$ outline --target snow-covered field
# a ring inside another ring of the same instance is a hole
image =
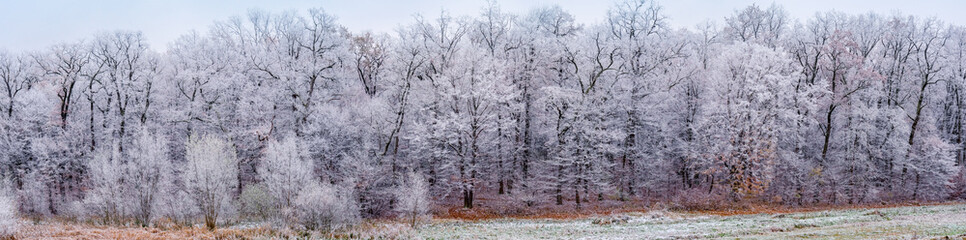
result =
[[[23,239],[271,239],[294,238],[329,239],[333,238],[366,239],[710,239],[718,238],[723,239],[928,239],[937,238],[966,239],[966,204],[869,209],[838,210],[781,214],[763,214],[722,216],[660,211],[629,213],[566,220],[544,219],[501,219],[477,221],[438,219],[422,224],[418,229],[411,229],[406,223],[384,220],[369,222],[349,229],[328,233],[275,230],[259,225],[238,224],[213,231],[206,230],[201,226],[185,228],[153,228],[101,226],[76,223],[50,222],[30,223],[26,222],[17,237]]]
[[[869,209],[839,210],[784,214],[768,214],[721,216],[714,216],[655,211],[644,213],[632,213],[573,220],[531,220],[507,219],[470,222],[451,220],[440,220],[434,223],[424,225],[414,233],[416,239],[657,239],[698,238],[787,239],[791,238],[878,239],[903,239],[941,237],[948,236],[962,238],[966,235],[966,204],[952,205]]]

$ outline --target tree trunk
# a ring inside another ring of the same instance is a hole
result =
[[[576,186],[574,191],[575,193],[575,197],[576,209],[578,209],[578,211],[581,207],[580,200],[580,195],[579,188],[576,188]]]
[[[468,189],[464,189],[463,194],[463,207],[466,208],[471,209],[473,206],[473,194],[472,189],[466,188]]]

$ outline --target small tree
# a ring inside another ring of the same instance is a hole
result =
[[[168,157],[168,150],[167,143],[163,137],[154,135],[144,130],[135,140],[133,147],[128,154],[129,158],[126,164],[126,174],[128,189],[130,189],[131,209],[134,219],[140,224],[145,226],[151,222],[152,218],[158,210],[156,206],[164,198],[160,195],[167,193],[173,181],[173,167]]]
[[[928,136],[923,138],[919,144],[913,151],[910,158],[911,162],[910,173],[908,177],[912,190],[911,192],[913,200],[924,200],[931,201],[940,200],[948,196],[950,190],[953,186],[953,182],[950,181],[956,173],[955,158],[953,155],[954,147],[936,136]]]
[[[262,184],[252,184],[244,187],[239,198],[239,208],[241,216],[251,219],[255,219],[262,220],[272,216],[274,211],[277,210],[273,205],[274,201],[273,197],[267,192]]]
[[[158,210],[158,215],[162,216],[176,224],[183,226],[188,226],[192,225],[196,216],[200,215],[200,210],[196,202],[190,193],[182,187],[172,186],[171,188],[167,188],[165,193],[163,193],[158,205],[156,207]]]
[[[298,146],[294,137],[290,137],[282,141],[271,141],[268,145],[264,158],[258,170],[266,191],[274,198],[276,207],[279,209],[291,208],[295,199],[302,189],[312,181],[312,172],[314,168],[312,162],[304,158],[302,152]]]
[[[49,206],[50,200],[50,196],[47,186],[49,179],[37,170],[33,170],[25,175],[22,188],[17,193],[20,208],[26,217],[37,218],[50,214]]]
[[[90,172],[90,182],[92,186],[92,190],[88,193],[84,200],[86,206],[87,212],[100,218],[105,224],[112,223],[120,223],[122,217],[126,215],[126,210],[125,206],[127,202],[125,198],[128,194],[123,186],[124,180],[124,167],[121,161],[121,153],[117,151],[117,147],[108,147],[97,152],[89,164]]]
[[[301,224],[310,230],[319,229],[329,230],[350,225],[358,221],[359,217],[358,205],[352,197],[351,188],[339,189],[327,183],[319,184],[321,183],[313,182],[304,188],[294,202],[298,218]]]
[[[90,213],[97,214],[107,223],[118,223],[123,220],[133,218],[139,225],[148,226],[158,211],[157,207],[162,199],[162,195],[168,193],[173,180],[171,163],[167,156],[167,145],[164,138],[159,138],[149,132],[145,131],[140,133],[133,143],[132,147],[126,149],[124,153],[119,152],[119,147],[115,145],[97,154],[89,164],[91,175],[91,182],[93,189],[86,197],[85,202]]]
[[[8,188],[6,182],[0,182],[0,239],[12,239],[18,230],[18,221],[16,205],[14,197]]]
[[[229,214],[233,211],[231,204],[232,193],[237,185],[237,166],[238,162],[234,148],[229,142],[213,136],[207,135],[203,136],[193,135],[188,138],[185,157],[187,161],[185,168],[182,174],[182,180],[189,196],[193,198],[204,218],[205,225],[210,231],[215,228],[219,217]]]
[[[409,172],[405,183],[399,185],[395,192],[395,196],[397,201],[396,211],[410,220],[411,225],[414,229],[416,227],[417,219],[428,215],[429,209],[429,190],[426,182],[421,175],[415,172]]]

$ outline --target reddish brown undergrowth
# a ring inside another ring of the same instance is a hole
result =
[[[692,213],[700,214],[728,216],[733,215],[756,214],[777,214],[796,213],[835,210],[868,209],[890,208],[914,206],[930,206],[951,205],[962,204],[965,202],[953,201],[948,202],[909,202],[887,203],[877,203],[842,205],[827,205],[801,206],[792,206],[772,204],[759,204],[749,205],[745,208],[735,209],[702,210],[686,211]]]
[[[613,214],[633,212],[644,212],[656,210],[669,211],[698,214],[726,216],[748,214],[777,214],[834,210],[889,208],[911,206],[951,205],[964,203],[960,201],[938,202],[890,202],[844,205],[820,204],[804,206],[787,205],[752,199],[739,202],[730,201],[725,198],[714,198],[706,196],[680,196],[675,197],[656,199],[634,199],[623,201],[608,199],[597,201],[582,202],[578,210],[572,200],[561,205],[556,205],[552,203],[544,203],[529,207],[520,207],[520,203],[500,198],[477,198],[474,208],[470,209],[463,208],[458,200],[454,200],[450,203],[443,206],[437,206],[434,212],[434,218],[441,219],[463,220],[474,221],[505,218],[528,219],[574,219]]]

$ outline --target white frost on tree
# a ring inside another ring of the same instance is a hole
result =
[[[238,161],[234,146],[229,142],[213,135],[191,135],[186,142],[186,161],[180,177],[188,194],[197,205],[205,225],[209,229],[214,229],[219,222],[219,217],[223,220],[235,212],[232,203],[232,197],[238,184],[237,173]]]
[[[295,200],[296,212],[300,224],[306,228],[312,230],[330,230],[337,229],[351,225],[359,221],[359,216],[358,205],[352,195],[351,189],[342,188],[326,183],[313,182],[302,190]]]
[[[309,185],[313,180],[314,163],[305,157],[304,150],[299,147],[295,137],[289,137],[281,141],[271,140],[268,144],[264,157],[258,169],[259,174],[266,191],[274,198],[275,208],[283,212],[290,211],[294,204],[296,198],[303,188]]]
[[[429,214],[430,208],[430,198],[428,186],[423,177],[419,173],[411,172],[406,175],[405,181],[400,184],[396,189],[394,194],[397,201],[395,210],[410,223],[411,227],[416,227],[419,220]]]
[[[0,238],[8,239],[14,239],[14,236],[19,229],[19,216],[18,216],[16,200],[8,182],[6,179],[0,179]]]

